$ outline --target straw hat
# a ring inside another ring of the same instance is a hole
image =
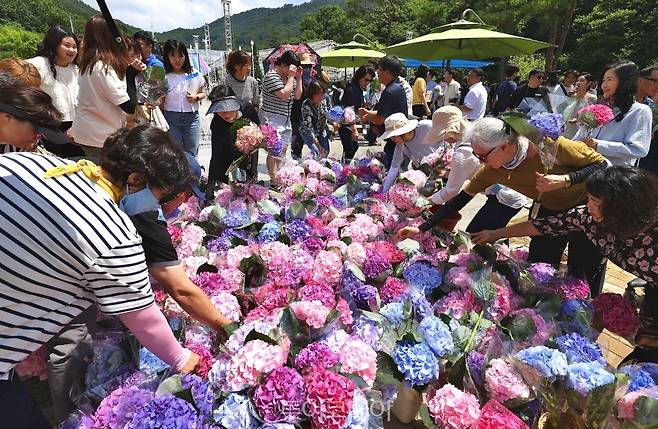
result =
[[[384,122],[385,132],[379,137],[383,140],[385,140],[395,136],[399,136],[414,130],[418,124],[418,120],[409,120],[404,113],[396,113],[387,117]]]
[[[309,53],[305,52],[301,54],[300,59],[300,64],[303,65],[315,65],[315,62],[313,62]]]
[[[444,106],[435,111],[432,117],[432,125],[431,129],[425,138],[423,144],[431,144],[440,141],[444,141],[450,133],[461,135],[466,131],[467,124],[463,117],[461,110],[454,106]]]

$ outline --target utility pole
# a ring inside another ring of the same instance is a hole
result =
[[[233,50],[232,39],[231,10],[231,0],[222,0],[223,9],[224,15],[225,37],[226,47],[226,54],[230,53]]]
[[[211,44],[210,39],[209,23],[205,23],[204,26],[204,38],[205,54],[207,59],[209,60],[209,52]]]

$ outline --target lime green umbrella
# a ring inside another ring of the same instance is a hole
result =
[[[339,68],[358,67],[367,63],[372,58],[380,58],[386,55],[379,51],[368,48],[358,47],[343,47],[319,54],[322,59],[322,65]],[[353,43],[358,45],[358,42],[351,42],[347,45]]]
[[[455,59],[476,60],[515,55],[533,54],[538,50],[554,46],[548,43],[487,29],[485,25],[462,20],[455,23],[439,27],[438,31],[384,48],[386,53],[405,58],[415,58],[425,62],[438,59]]]

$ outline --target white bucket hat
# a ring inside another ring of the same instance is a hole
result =
[[[383,140],[385,140],[395,136],[399,136],[414,130],[418,124],[418,120],[413,119],[413,120],[408,119],[404,113],[396,113],[387,117],[384,122],[385,132],[379,137]]]
[[[437,142],[446,140],[448,134],[453,133],[463,136],[467,126],[467,122],[463,119],[463,115],[460,109],[454,106],[445,106],[436,110],[432,116],[432,125],[431,129],[425,138],[423,144],[432,144]]]

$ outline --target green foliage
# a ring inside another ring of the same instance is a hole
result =
[[[345,0],[313,0],[309,2],[296,5],[287,4],[279,8],[260,8],[249,10],[232,16],[233,40],[234,49],[241,45],[244,50],[249,50],[251,40],[261,47],[273,47],[281,43],[299,43],[301,39],[300,23],[306,14],[317,12],[321,7],[329,5],[342,5]],[[156,37],[160,42],[172,38],[192,44],[192,34],[203,34],[202,28],[194,29],[178,29],[162,33],[156,33]],[[223,17],[210,23],[211,45],[213,49],[225,50],[224,29]]]
[[[0,58],[12,57],[27,58],[34,56],[37,44],[42,40],[42,36],[38,33],[33,32],[25,29],[19,25],[14,23],[0,24]]]
[[[310,41],[331,39],[339,43],[345,43],[351,40],[356,31],[355,21],[349,18],[346,11],[341,7],[337,5],[330,5],[328,6],[322,6],[318,12],[306,14],[299,25],[302,33],[302,41],[306,42]]]
[[[540,54],[535,54],[533,55],[526,55],[514,56],[510,57],[509,62],[511,64],[517,65],[519,68],[519,74],[522,79],[527,79],[528,75],[531,70],[539,68],[543,69],[545,64],[545,60],[544,55]]]
[[[76,34],[82,34],[87,20],[92,16],[101,13],[79,0],[1,0],[0,5],[0,24],[14,22],[29,30],[39,33],[44,33],[50,26],[58,24],[70,30],[70,18],[73,23],[73,27]],[[131,35],[139,29],[117,21],[120,28],[126,33]]]
[[[589,13],[578,16],[575,21],[573,36],[577,41],[569,57],[569,64],[581,70],[586,70],[597,75],[601,72],[606,63],[622,58],[627,58],[636,62],[641,68],[658,62],[658,27],[654,24],[658,19],[658,11],[655,0],[609,0],[604,2],[597,2]]]

